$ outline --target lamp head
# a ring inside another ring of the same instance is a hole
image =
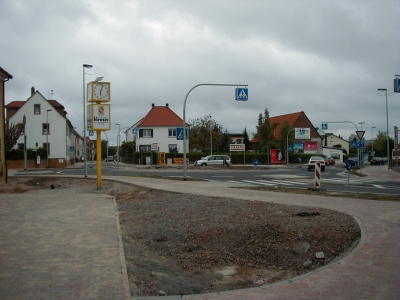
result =
[[[378,91],[387,91],[387,89],[379,88],[378,87]]]
[[[86,68],[92,68],[93,66],[94,65],[87,64],[83,64],[83,67]]]
[[[99,82],[100,81],[105,77],[103,76],[99,77],[98,76],[95,80],[95,82]]]
[[[52,111],[52,109],[48,109],[47,112]]]

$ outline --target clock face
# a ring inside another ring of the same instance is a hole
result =
[[[95,84],[93,88],[93,95],[95,99],[103,100],[109,98],[109,88],[107,84]]]

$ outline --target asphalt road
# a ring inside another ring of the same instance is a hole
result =
[[[229,183],[233,186],[247,186],[251,185],[278,186],[283,186],[289,188],[313,188],[315,183],[315,178],[314,171],[307,171],[307,166],[284,166],[257,167],[257,168],[250,167],[242,168],[239,167],[218,169],[206,167],[188,167],[187,174],[187,178],[195,178],[213,181],[224,181]],[[400,190],[398,185],[398,181],[392,181],[385,179],[370,178],[353,175],[348,176],[347,170],[341,166],[327,166],[326,170],[321,173],[321,188],[331,191],[366,193],[393,195],[400,195]],[[174,168],[163,168],[144,166],[139,167],[122,163],[118,166],[111,163],[102,162],[102,176],[147,176],[156,175],[166,177],[183,177],[183,171],[182,167]],[[64,175],[85,175],[84,164],[77,164],[74,168],[39,170],[29,170],[26,173]],[[96,162],[88,162],[86,174],[91,175],[96,175],[97,171]],[[385,166],[370,166],[376,168],[388,168]],[[20,172],[16,174],[25,174],[25,172]],[[362,173],[362,169],[358,172]]]

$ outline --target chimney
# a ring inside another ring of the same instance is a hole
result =
[[[35,89],[32,85],[31,90],[31,96],[35,93]]]
[[[166,107],[169,107],[169,105],[170,104],[166,103]]]
[[[154,107],[154,105],[156,104],[152,103],[152,107]]]

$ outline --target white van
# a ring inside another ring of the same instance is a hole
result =
[[[195,161],[194,166],[209,166],[207,165],[214,166],[231,166],[231,160],[229,156],[225,155],[209,155],[199,160]]]

